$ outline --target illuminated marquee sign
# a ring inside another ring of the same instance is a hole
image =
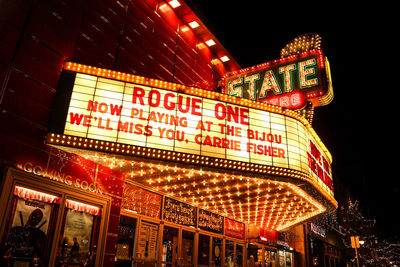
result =
[[[245,233],[245,228],[243,223],[233,220],[227,218],[226,217],[224,221],[225,235],[236,238],[243,239],[244,239]]]
[[[293,109],[298,109],[306,105],[306,100],[320,97],[326,94],[329,87],[328,85],[329,79],[327,75],[329,68],[325,68],[326,62],[321,50],[314,50],[295,56],[291,56],[238,71],[233,72],[225,76],[223,81],[224,85],[224,93],[247,99],[258,101]]]
[[[222,234],[223,232],[224,217],[214,213],[207,211],[208,210],[199,209],[198,223],[198,227],[201,229],[212,232]]]
[[[72,90],[70,101],[66,106],[64,117],[59,122],[62,126],[63,135],[87,138],[103,141],[95,149],[104,141],[177,152],[249,163],[292,169],[307,174],[325,188],[332,190],[311,168],[309,153],[313,155],[310,144],[315,144],[322,158],[326,159],[326,168],[330,169],[330,158],[319,145],[320,143],[303,122],[292,117],[259,109],[229,103],[204,97],[188,94],[85,74],[66,71],[70,77],[69,85],[62,84]],[[331,180],[330,172],[326,171],[327,179]]]

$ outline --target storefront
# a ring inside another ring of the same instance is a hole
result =
[[[131,266],[132,262],[141,265],[183,266],[232,266],[236,262],[239,266],[243,266],[244,249],[245,245],[244,237],[245,231],[244,224],[170,198],[156,194],[141,188],[127,184],[125,190],[118,236],[116,258],[116,266]]]
[[[46,143],[69,162],[55,162],[49,156],[48,163],[26,162],[17,166],[22,170],[44,179],[35,182],[33,176],[20,183],[12,174],[8,176],[2,195],[7,201],[3,214],[11,219],[3,231],[5,251],[10,246],[15,248],[10,254],[4,253],[3,258],[10,262],[18,262],[22,256],[13,240],[16,225],[21,231],[37,225],[26,219],[31,209],[22,208],[22,202],[38,201],[50,211],[43,221],[52,222],[46,231],[50,243],[39,257],[31,252],[29,261],[48,258],[50,264],[101,264],[104,256],[104,235],[115,242],[115,260],[117,265],[128,266],[134,263],[141,265],[195,266],[199,265],[234,266],[292,266],[293,256],[291,252],[247,243],[246,227],[283,230],[324,212],[335,204],[328,185],[317,177],[303,175],[304,171],[312,173],[311,157],[323,159],[323,168],[329,168],[325,148],[311,128],[296,113],[265,104],[246,103],[238,106],[236,98],[194,88],[73,63],[67,63],[62,74],[50,133],[46,136]],[[111,204],[120,215],[111,219],[107,217]],[[84,247],[76,260],[72,255],[78,246]],[[66,171],[86,173],[87,178]],[[326,197],[323,202],[316,201],[316,195]],[[81,191],[85,192],[89,199],[83,199]],[[100,172],[108,172],[103,180]],[[109,197],[107,204],[99,200]],[[55,171],[54,164],[64,171]],[[73,229],[78,224],[82,232]],[[51,243],[59,244],[57,251]],[[20,213],[26,209],[25,219]],[[266,120],[271,126],[263,126]],[[269,146],[262,144],[268,139]],[[118,233],[111,235],[110,229]],[[109,252],[113,247],[107,246]]]
[[[313,223],[308,223],[308,234],[306,240],[308,244],[309,254],[309,262],[310,266],[326,266],[333,267],[344,266],[348,266],[348,260],[346,256],[346,248],[343,242],[343,237],[337,230],[331,229],[326,229]]]
[[[104,1],[38,1],[9,3],[10,13],[0,21],[11,31],[0,58],[0,78],[4,78],[1,94],[0,124],[6,126],[0,133],[1,194],[0,199],[0,265],[11,266],[230,266],[295,267],[295,248],[263,241],[260,228],[277,233],[338,207],[334,195],[331,168],[332,156],[310,124],[309,118],[313,108],[330,102],[332,95],[328,61],[318,46],[243,70],[184,1],[137,0],[124,3]]]

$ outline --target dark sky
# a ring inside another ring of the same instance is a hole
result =
[[[318,33],[322,38],[322,49],[330,61],[335,99],[329,105],[316,108],[313,125],[316,131],[332,154],[334,179],[340,179],[361,202],[365,208],[366,215],[377,219],[377,225],[387,237],[399,236],[398,222],[395,218],[400,211],[400,176],[398,172],[400,164],[399,147],[400,130],[396,126],[400,121],[398,115],[400,104],[400,89],[396,79],[400,74],[393,71],[398,58],[396,50],[400,45],[397,39],[396,17],[391,14],[394,7],[387,6],[382,2],[375,2],[355,4],[350,1],[343,3],[332,1],[329,7],[323,2],[297,1],[296,5],[285,1],[244,1],[192,0],[203,14],[210,29],[237,62],[244,68],[280,58],[280,50],[290,41],[297,36],[306,33]]]

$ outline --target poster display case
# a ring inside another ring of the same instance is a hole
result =
[[[57,255],[56,262],[56,266],[95,266],[95,258],[97,247],[97,243],[98,229],[101,211],[101,207],[94,206],[73,200],[67,199],[64,211],[63,222],[63,228],[60,234],[59,251],[61,252]]]
[[[138,232],[138,238],[137,245],[136,256],[139,262],[144,266],[151,265],[157,263],[157,259],[158,253],[157,254],[158,245],[159,225],[157,224],[145,221],[141,221],[140,226]]]

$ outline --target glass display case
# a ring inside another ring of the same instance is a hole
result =
[[[95,260],[97,249],[97,242],[100,218],[101,208],[96,206],[69,199],[66,199],[62,225],[62,229],[60,233],[59,243],[55,266],[65,267],[66,266],[95,266]]]

